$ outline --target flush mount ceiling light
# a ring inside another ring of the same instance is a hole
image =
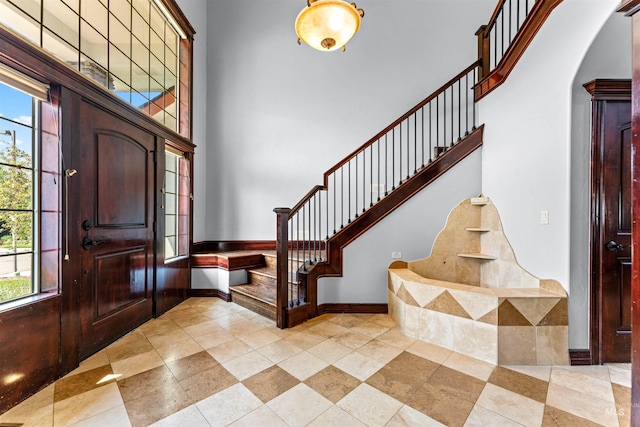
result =
[[[295,23],[295,27],[298,38],[298,42],[303,41],[310,46],[320,51],[331,51],[341,48],[344,52],[346,44],[360,28],[361,19],[364,15],[364,10],[357,7],[355,3],[350,4],[342,0],[307,0],[307,6],[298,15]]]

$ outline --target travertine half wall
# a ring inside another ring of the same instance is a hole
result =
[[[488,198],[479,197],[465,200],[452,211],[443,230],[436,239],[431,255],[426,259],[410,262],[394,262],[389,269],[389,311],[406,335],[489,362],[506,365],[547,365],[568,363],[568,318],[566,293],[558,281],[537,279],[520,267],[503,232],[497,210]]]

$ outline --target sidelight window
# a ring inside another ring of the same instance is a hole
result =
[[[184,153],[167,146],[165,153],[165,179],[163,191],[164,195],[165,229],[164,248],[165,260],[189,255],[189,225],[190,195],[189,162],[187,157]]]

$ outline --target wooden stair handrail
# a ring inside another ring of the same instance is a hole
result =
[[[537,0],[511,43],[495,68],[489,70],[489,60],[490,50],[488,44],[488,39],[492,25],[496,23],[493,16],[488,25],[481,26],[476,33],[478,37],[478,51],[480,71],[480,80],[475,89],[475,98],[476,102],[481,99],[504,82],[536,35],[554,8],[560,4],[563,0]],[[505,3],[502,1],[496,11]]]

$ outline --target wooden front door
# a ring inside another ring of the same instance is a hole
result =
[[[592,328],[597,334],[592,335],[595,363],[618,362],[629,362],[631,357],[631,248],[632,208],[631,191],[632,180],[631,167],[631,123],[630,82],[617,80],[596,80],[593,87],[592,186],[592,210],[594,215],[592,229],[592,273],[595,309]]]
[[[79,190],[71,193],[76,198],[71,205],[77,207],[74,217],[72,235],[77,237],[77,241],[70,244],[80,245],[81,273],[79,299],[81,337],[79,342],[80,360],[85,358],[152,317],[153,313],[154,244],[154,166],[155,136],[89,103],[81,102],[80,146],[74,152],[73,164],[77,165],[77,177],[72,177],[74,185],[80,186]]]

